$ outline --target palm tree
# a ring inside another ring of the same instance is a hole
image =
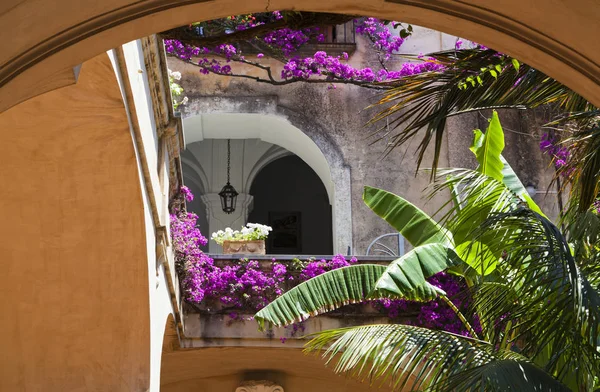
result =
[[[592,391],[600,371],[600,355],[598,351],[600,300],[598,293],[576,261],[566,240],[557,227],[551,223],[528,195],[520,181],[501,155],[505,140],[498,116],[494,113],[486,134],[476,131],[472,149],[479,163],[477,170],[453,169],[440,171],[444,179],[433,183],[433,193],[450,189],[454,203],[439,223],[402,197],[375,188],[365,187],[363,199],[371,209],[394,227],[415,247],[387,267],[367,264],[351,266],[328,272],[301,284],[280,297],[254,315],[262,329],[266,323],[282,326],[355,302],[381,298],[400,298],[423,301],[441,298],[454,310],[469,332],[468,337],[447,332],[400,324],[367,325],[319,332],[305,345],[308,351],[324,351],[324,357],[334,362],[336,371],[406,390],[459,391]],[[430,284],[427,278],[441,271],[447,271],[466,279],[473,302],[472,310],[480,320],[481,334],[472,327],[473,314],[462,314],[442,290]]]

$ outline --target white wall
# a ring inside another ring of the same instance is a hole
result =
[[[163,337],[167,318],[173,311],[164,268],[161,260],[157,260],[157,223],[154,218],[151,204],[149,198],[151,193],[154,198],[160,222],[163,226],[168,224],[167,211],[168,197],[161,188],[158,173],[158,147],[157,126],[155,122],[150,87],[144,62],[144,57],[140,40],[124,44],[122,48],[126,66],[125,71],[120,67],[114,50],[108,53],[119,82],[130,121],[130,127],[138,165],[138,171],[141,186],[145,217],[147,257],[148,263],[149,294],[151,332],[150,347],[150,391],[159,391],[162,348]],[[132,95],[134,107],[130,107],[126,95],[128,89]],[[124,76],[121,72],[127,72],[130,86],[124,86]],[[144,165],[148,170],[149,178],[145,178],[144,171]],[[138,143],[138,135],[141,136],[141,147]],[[136,134],[135,126],[139,129],[139,134]],[[119,260],[116,262],[127,262],[127,260]]]

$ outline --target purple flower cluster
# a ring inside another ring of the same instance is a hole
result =
[[[381,299],[373,302],[375,307],[380,309],[391,318],[396,318],[401,317],[406,314],[417,313],[416,317],[405,322],[408,324],[438,330],[442,330],[466,336],[470,336],[467,330],[451,308],[441,300],[437,299],[426,303],[404,300]],[[452,301],[464,314],[468,308],[469,304],[468,298],[462,298],[467,286],[461,281],[445,272],[441,272],[428,279],[431,284],[442,289]],[[473,327],[478,334],[481,330],[480,325],[476,322]]]
[[[258,261],[250,260],[231,265],[227,265],[221,268],[213,266],[210,272],[210,279],[203,282],[203,287],[198,288],[205,291],[205,300],[211,302],[219,302],[223,305],[235,308],[258,310],[265,306],[278,296],[283,293],[288,270],[283,264],[273,263],[270,271],[263,271]],[[197,272],[188,270],[187,275]]]
[[[317,27],[299,29],[283,28],[272,31],[258,38],[274,50],[280,52],[287,60],[281,72],[281,79],[286,80],[307,80],[311,78],[319,77],[331,82],[342,81],[346,82],[369,83],[381,82],[419,73],[443,69],[441,65],[431,60],[425,60],[421,63],[404,63],[399,70],[389,71],[385,69],[375,70],[371,68],[355,68],[347,63],[348,53],[333,57],[322,51],[317,51],[314,55],[305,57],[294,55],[299,49],[313,40],[324,41],[324,36]],[[166,53],[187,61],[197,61],[202,74],[233,75],[230,61],[250,64],[235,46],[228,44],[222,44],[212,48],[199,48],[183,44],[176,40],[165,40]],[[365,18],[356,21],[356,32],[370,39],[373,48],[379,52],[383,61],[387,61],[391,54],[398,51],[405,39],[394,35],[386,25],[376,18]],[[232,16],[222,19],[233,26],[231,32],[264,24],[263,20],[274,21],[283,18],[277,10],[271,13],[256,14],[261,21],[257,20],[252,14],[241,17]],[[257,59],[263,58],[264,54],[259,52]],[[224,61],[218,60],[214,56],[224,58]]]
[[[544,153],[550,156],[553,160],[554,164],[557,169],[560,169],[567,165],[567,163],[570,157],[570,153],[568,149],[564,146],[559,145],[559,141],[555,138],[550,136],[546,133],[544,133],[540,142],[540,150]]]
[[[293,274],[289,273],[285,265],[278,263],[273,259],[269,269],[262,268],[259,262],[254,260],[244,260],[220,267],[214,264],[214,260],[204,253],[199,247],[207,245],[207,239],[201,233],[197,226],[198,215],[192,213],[175,211],[170,216],[172,242],[185,299],[193,303],[219,303],[228,307],[257,310],[265,306],[284,292],[287,283],[294,280]],[[332,260],[309,261],[299,273],[307,279],[327,271],[356,263],[356,259],[352,258],[348,261],[341,255],[335,255]],[[181,187],[181,193],[188,199],[193,199],[193,195],[187,187]]]
[[[294,30],[289,28],[284,28],[272,31],[268,33],[262,38],[263,42],[272,47],[281,50],[283,54],[287,57],[298,51],[301,47],[309,42],[312,37],[316,37],[317,41],[322,42],[324,38],[323,34],[319,34],[319,27],[314,27],[312,28],[306,28],[298,30]]]
[[[299,277],[300,281],[305,281],[329,271],[348,266],[355,264],[357,261],[356,257],[352,257],[349,261],[343,256],[338,254],[333,257],[332,260],[328,260],[322,259],[318,261],[316,260],[310,260],[304,266],[301,271]]]
[[[424,72],[442,70],[442,65],[433,61],[427,61],[420,63],[403,63],[400,69],[396,71],[386,71],[384,68],[376,72],[372,68],[368,68],[357,69],[344,62],[349,56],[345,53],[340,56],[331,56],[323,51],[318,51],[313,56],[302,58],[296,57],[291,59],[285,64],[281,73],[282,79],[308,79],[314,76],[324,76],[329,80],[341,80],[363,82],[381,82],[386,80],[395,79]]]
[[[166,53],[177,57],[183,60],[189,61],[193,58],[198,56],[202,53],[209,53],[208,49],[204,48],[200,48],[184,44],[180,41],[171,39],[166,39],[168,40],[164,40],[165,48]]]
[[[187,186],[181,186],[180,189],[181,194],[182,194],[186,201],[190,202],[194,200],[194,196]]]
[[[330,260],[325,259],[301,261],[297,260],[289,268],[273,259],[268,266],[261,266],[257,260],[242,260],[219,266],[214,264],[214,260],[199,248],[207,244],[207,240],[201,233],[197,226],[197,214],[177,211],[170,216],[172,240],[177,268],[180,278],[185,300],[192,303],[232,308],[228,315],[233,321],[239,317],[235,309],[243,309],[255,311],[261,309],[288,289],[299,283],[332,270],[356,264],[357,258],[346,259],[343,255],[336,255]],[[374,305],[390,317],[395,318],[407,313],[417,312],[417,317],[411,321],[412,324],[466,335],[466,331],[452,310],[438,299],[425,304],[410,301],[382,299],[374,302]],[[468,300],[460,300],[460,294],[465,288],[463,283],[450,275],[442,272],[429,279],[430,283],[443,289],[462,311],[468,307]],[[181,192],[186,197],[194,198],[188,188],[182,188]],[[299,325],[294,327],[293,334],[304,328]]]
[[[405,40],[399,36],[394,36],[390,31],[387,26],[382,23],[379,19],[370,17],[360,20],[356,20],[355,29],[356,33],[364,36],[370,39],[374,48],[378,51],[384,53],[384,59],[387,60],[390,58],[391,54],[398,51]]]
[[[207,245],[207,238],[202,235],[196,224],[198,217],[196,214],[187,212],[180,212],[178,211],[170,215],[170,227],[174,250],[177,258],[182,261],[188,256],[199,256],[202,252],[199,247]]]

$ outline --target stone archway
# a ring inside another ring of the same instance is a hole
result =
[[[208,111],[203,98],[192,100],[185,110],[183,123],[187,145],[206,139],[258,139],[281,147],[298,156],[314,170],[326,188],[332,208],[333,234],[334,241],[333,248],[335,253],[347,253],[348,248],[353,249],[352,234],[351,183],[349,167],[345,163],[340,150],[319,125],[288,109],[271,104],[250,109],[236,105],[212,106]],[[221,101],[234,102],[238,100],[222,98]],[[252,171],[256,172],[261,168],[259,166]],[[268,161],[260,163],[264,166]],[[262,98],[252,98],[256,101]],[[235,109],[238,113],[232,113]]]
[[[0,35],[15,38],[0,51],[0,111],[41,93],[74,83],[78,73],[78,65],[100,53],[128,41],[195,21],[264,10],[291,9],[365,15],[405,21],[471,39],[516,57],[555,78],[600,106],[600,53],[597,49],[596,39],[600,34],[600,8],[595,0],[574,0],[567,2],[551,2],[539,7],[539,2],[479,0],[369,0],[338,0],[328,1],[308,0],[299,4],[291,0],[274,0],[267,2],[256,0],[241,2],[234,0],[151,0],[143,1],[119,0],[98,3],[93,7],[79,7],[71,0],[44,1],[22,0],[7,0],[0,8]]]

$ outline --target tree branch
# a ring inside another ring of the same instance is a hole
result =
[[[244,30],[234,32],[229,34],[225,34],[214,36],[199,36],[190,32],[187,26],[166,31],[158,34],[163,39],[172,39],[177,40],[184,44],[197,47],[206,47],[218,45],[226,43],[234,43],[242,41],[247,41],[272,31],[287,27],[294,29],[298,29],[326,25],[336,25],[345,23],[357,17],[353,15],[345,15],[326,13],[302,12],[289,13],[287,19],[283,19],[268,23]]]
[[[346,84],[360,86],[360,87],[383,91],[391,89],[391,87],[386,85],[371,82],[341,79],[332,74],[323,74],[322,76],[333,79],[315,79],[293,78],[282,80],[277,80],[273,77],[271,68],[264,65],[246,60],[233,60],[262,69],[266,72],[269,79],[262,78],[257,76],[253,76],[242,74],[227,74],[213,71],[210,67],[205,67],[193,61],[179,59],[187,63],[208,71],[213,74],[220,76],[226,76],[238,78],[243,78],[253,80],[260,83],[264,83],[276,86],[282,86],[300,82],[312,84]],[[177,58],[177,56],[169,55],[169,56]]]

